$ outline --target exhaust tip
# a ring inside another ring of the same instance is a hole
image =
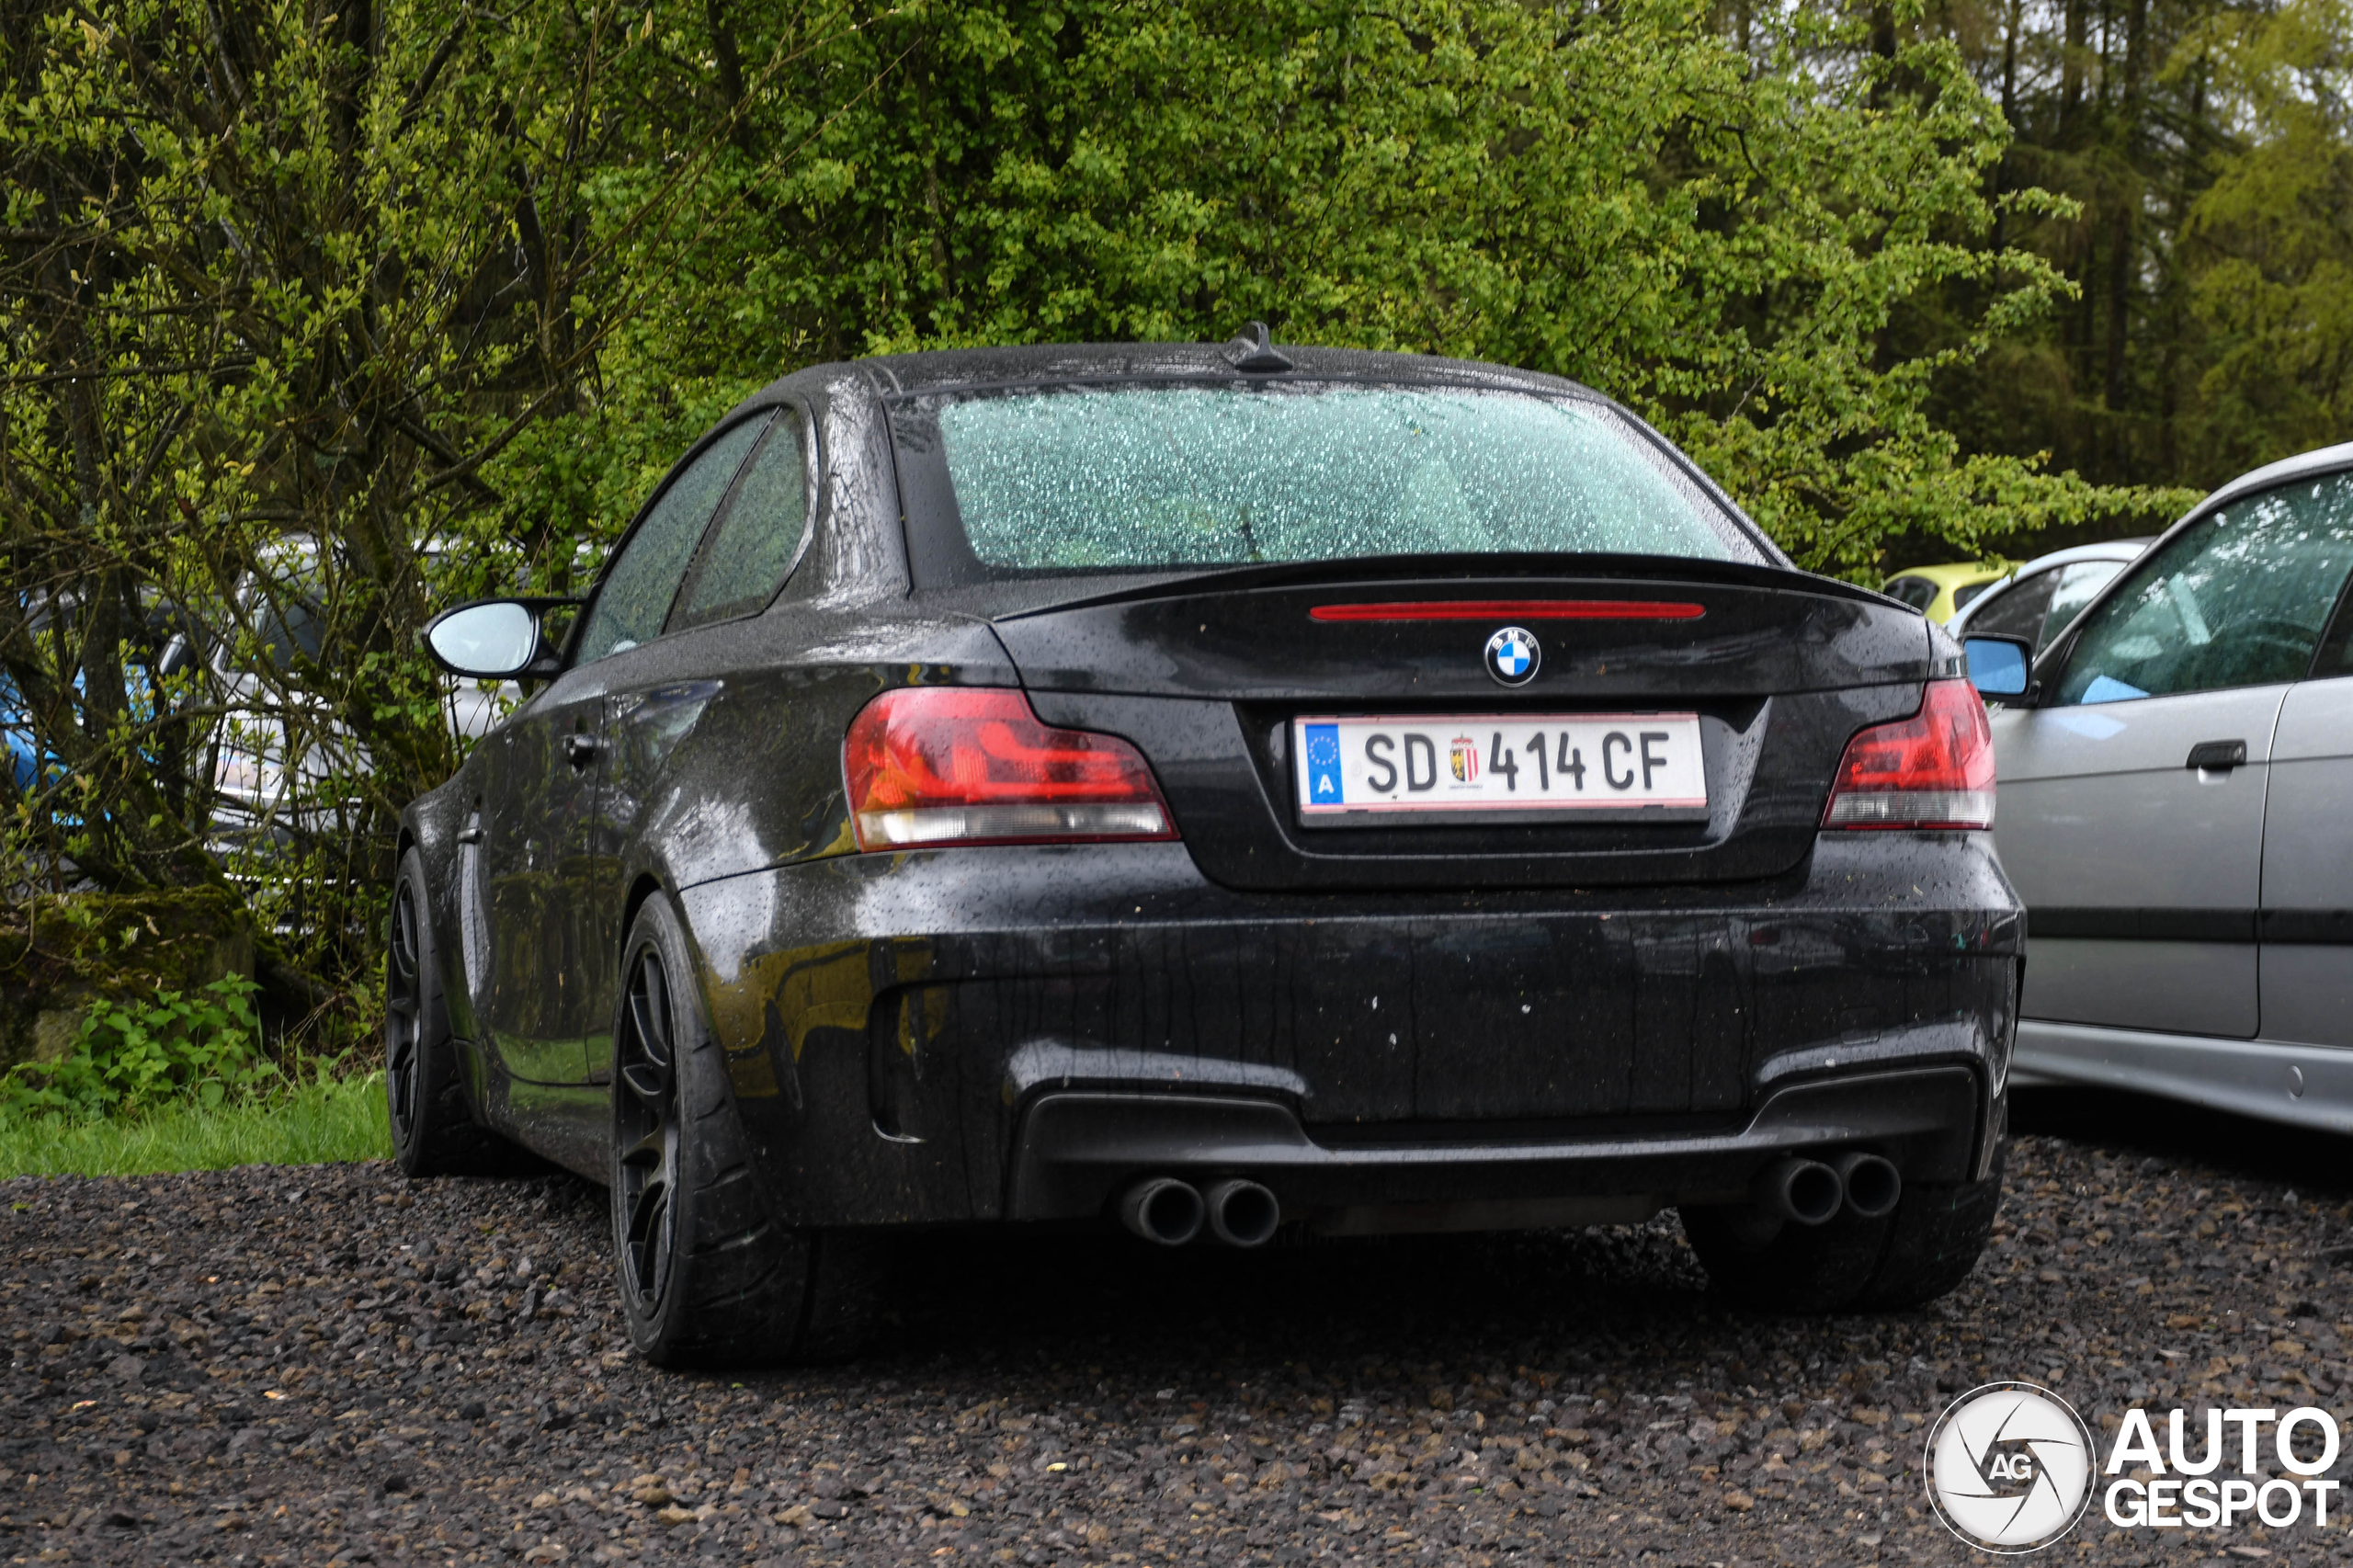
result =
[[[1205,1195],[1209,1228],[1217,1240],[1228,1245],[1244,1248],[1258,1246],[1272,1237],[1281,1219],[1279,1200],[1267,1187],[1252,1180],[1234,1178],[1216,1182]]]
[[[1161,1245],[1178,1246],[1190,1243],[1201,1231],[1206,1214],[1202,1196],[1188,1183],[1171,1177],[1153,1177],[1135,1184],[1120,1199],[1120,1217],[1123,1224],[1136,1235]]]
[[[1752,1185],[1752,1199],[1758,1208],[1789,1221],[1811,1226],[1823,1224],[1835,1216],[1846,1199],[1845,1187],[1836,1170],[1820,1161],[1787,1155],[1760,1171]]]
[[[1897,1166],[1881,1155],[1860,1152],[1852,1152],[1840,1155],[1833,1165],[1842,1182],[1847,1206],[1864,1218],[1881,1218],[1894,1211],[1902,1193],[1902,1178]]]

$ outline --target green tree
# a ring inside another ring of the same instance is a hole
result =
[[[2064,298],[2067,280],[2018,237],[2072,210],[1995,174],[2008,134],[1962,46],[1915,7],[1745,9],[1728,19],[1690,0],[1539,7],[1510,0],[1200,0],[1151,6],[1131,0],[531,0],[499,13],[444,0],[29,0],[0,16],[0,549],[15,592],[0,602],[0,665],[56,763],[17,803],[17,841],[33,869],[116,887],[216,881],[236,869],[211,828],[217,722],[270,725],[316,812],[292,812],[267,886],[327,888],[352,906],[311,928],[364,932],[399,804],[446,775],[457,754],[413,637],[436,601],[487,586],[577,585],[690,436],[750,387],[808,360],[917,347],[1065,339],[1217,339],[1258,316],[1292,340],[1479,356],[1574,375],[1636,407],[1685,444],[1806,564],[1868,577],[1895,536],[1973,553],[2018,528],[2162,508],[2170,497],[2046,473],[2032,449],[1974,450],[1940,415],[1937,392]],[[176,626],[209,628],[262,689],[156,695],[140,664]],[[321,971],[366,958],[366,940],[310,960]]]
[[[2184,227],[2191,304],[2210,346],[2200,385],[2218,451],[2246,466],[2294,450],[2353,438],[2353,6],[2341,0],[2290,0],[2275,13],[2220,17],[2185,50],[2180,73],[2209,73],[2242,129],[2217,156],[2215,178],[2190,206]]]
[[[2256,465],[2344,437],[2342,297],[2353,241],[2345,219],[2353,120],[2348,119],[2344,45],[2353,20],[2341,0],[2070,0],[2029,7],[2020,0],[1944,0],[1918,24],[1952,39],[2015,133],[1990,183],[1997,192],[2039,186],[2066,199],[2058,208],[2003,222],[2002,240],[2044,258],[2066,281],[2053,310],[1999,333],[1984,358],[1942,374],[1930,406],[1933,418],[1974,451],[2052,454],[2054,462],[2097,481],[2206,488]],[[1965,286],[1920,301],[1931,338],[1974,307]]]
[[[593,399],[600,312],[627,309],[627,280],[593,234],[600,212],[589,189],[615,155],[607,97],[610,64],[633,46],[616,7],[540,6],[499,15],[441,0],[343,6],[126,0],[6,9],[0,40],[0,551],[13,592],[0,598],[0,673],[24,697],[44,766],[17,804],[16,841],[42,880],[114,889],[216,882],[236,869],[214,830],[213,759],[230,739],[283,765],[293,789],[244,840],[270,846],[268,864],[241,868],[269,895],[330,887],[362,907],[311,909],[303,928],[332,943],[361,916],[395,811],[455,760],[437,683],[415,653],[434,574],[462,576],[513,505],[484,470],[538,420]],[[251,677],[243,691],[153,673],[161,645],[179,631]]]
[[[810,79],[821,88],[754,104],[722,161],[723,177],[758,192],[716,245],[696,247],[677,311],[647,323],[649,363],[695,366],[715,380],[782,343],[829,354],[987,342],[1222,337],[1255,315],[1295,339],[1495,358],[1576,376],[1631,403],[1686,443],[1808,565],[1868,575],[1890,535],[1930,535],[1968,554],[2006,532],[2113,513],[2161,515],[2178,494],[2095,489],[2020,454],[1966,453],[1930,405],[1937,380],[2045,310],[2066,285],[2040,256],[1994,241],[2002,216],[2052,211],[2039,191],[1985,194],[2006,132],[1955,45],[1921,28],[1899,47],[1873,35],[1870,17],[1795,10],[1747,19],[1745,49],[1693,3],[1640,0],[1589,10],[1460,0],[1379,7],[1317,0],[1263,5],[1024,6],[985,1],[915,8],[844,37]],[[671,92],[707,94],[655,119],[686,125],[726,101],[722,62],[744,46],[720,29],[678,42],[712,64],[676,74]],[[1976,302],[1924,341],[1902,345],[1893,324],[1909,301],[1965,280]],[[772,178],[781,151],[807,147],[810,157]],[[730,14],[759,47],[759,12]]]

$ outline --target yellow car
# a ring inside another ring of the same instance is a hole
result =
[[[2018,562],[1998,559],[1990,561],[1933,565],[1908,569],[1885,580],[1880,591],[1924,613],[1931,620],[1941,624],[1995,583],[2001,581],[2016,569]]]

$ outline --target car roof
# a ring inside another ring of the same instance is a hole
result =
[[[2296,478],[2353,468],[2353,441],[2301,453],[2246,472],[2226,483],[2200,503],[2194,511],[2202,514],[2243,494]]]
[[[1054,344],[930,350],[876,356],[808,366],[780,378],[737,405],[729,419],[798,393],[825,395],[849,379],[861,380],[879,400],[1009,387],[1163,379],[1292,382],[1340,381],[1473,388],[1584,400],[1612,409],[1649,436],[1675,465],[1744,530],[1768,565],[1796,570],[1785,551],[1695,459],[1629,408],[1605,394],[1566,378],[1487,362],[1432,355],[1275,343],[1257,338],[1260,324],[1251,323],[1249,331],[1223,343],[1130,343]],[[1288,369],[1245,365],[1269,351],[1288,362]]]
[[[1601,398],[1590,389],[1563,378],[1483,362],[1405,353],[1290,345],[1270,346],[1293,365],[1290,371],[1241,371],[1228,353],[1230,344],[1061,344],[926,351],[857,359],[849,365],[869,376],[883,395],[922,394],[1010,384],[1199,376],[1321,379],[1469,383],[1531,392]]]
[[[2137,558],[2154,540],[2156,536],[2139,536],[2128,539],[2100,541],[2066,548],[2032,558],[2018,568],[2016,574],[2022,578],[2051,568],[2081,562],[2097,561],[2129,562]]]
[[[2208,494],[2150,543],[2159,542],[2242,497],[2293,480],[2353,470],[2353,441],[2309,450],[2243,473]]]

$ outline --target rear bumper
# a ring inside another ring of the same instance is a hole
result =
[[[1739,1201],[1757,1166],[1783,1152],[1864,1146],[1890,1156],[1913,1180],[1959,1182],[1974,1175],[1983,1092],[1977,1073],[1956,1064],[1818,1080],[1773,1091],[1744,1128],[1723,1134],[1549,1140],[1501,1136],[1454,1142],[1332,1145],[1313,1140],[1289,1107],[1273,1100],[1130,1092],[1051,1091],[1029,1106],[1011,1155],[1007,1218],[1021,1220],[1080,1219],[1099,1215],[1141,1175],[1171,1175],[1204,1184],[1218,1176],[1243,1175],[1270,1187],[1287,1214],[1313,1214],[1326,1232],[1473,1229],[1526,1217],[1530,1222],[1639,1221],[1670,1203]]]
[[[1737,1196],[1757,1166],[1786,1150],[1870,1147],[1917,1180],[1962,1180],[1985,1169],[2001,1115],[2022,941],[2018,906],[1981,835],[1825,835],[1804,869],[1768,886],[1434,895],[1238,893],[1204,881],[1180,844],[963,851],[823,860],[688,888],[679,902],[704,960],[706,1011],[728,1051],[737,1100],[781,1219],[805,1225],[1086,1218],[1142,1174],[1250,1175],[1329,1230],[1578,1222]]]

